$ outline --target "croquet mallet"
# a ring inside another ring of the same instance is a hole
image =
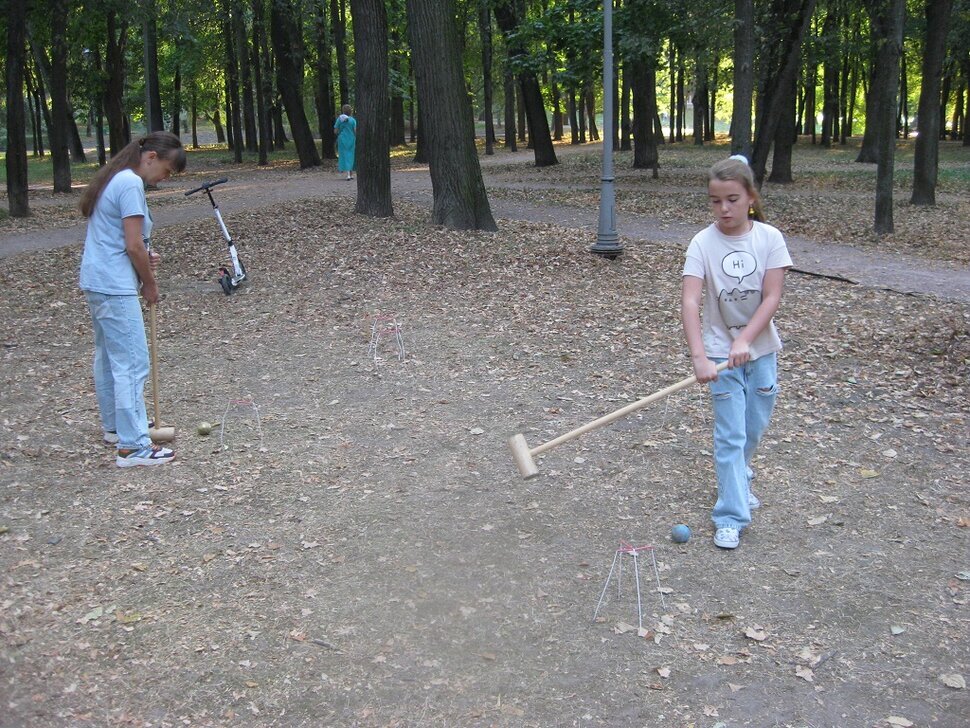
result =
[[[157,341],[156,304],[149,304],[150,352],[150,358],[154,415],[154,427],[149,428],[149,436],[154,443],[162,443],[174,441],[175,436],[175,427],[165,427],[161,426],[159,399],[159,386],[157,352]]]
[[[523,434],[517,434],[508,439],[508,443],[515,463],[521,475],[525,478],[531,478],[539,473],[534,457],[583,434],[602,427],[633,412],[642,408],[655,401],[672,394],[697,382],[696,376],[691,376],[679,382],[601,417],[554,439],[530,449]],[[727,367],[727,361],[717,365],[717,372],[721,371]]]

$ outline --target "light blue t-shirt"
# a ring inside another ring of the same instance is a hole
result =
[[[152,223],[145,196],[143,179],[130,169],[124,169],[113,176],[102,192],[89,219],[80,269],[80,289],[110,295],[138,295],[140,285],[139,278],[127,254],[123,222],[124,218],[138,216],[143,218],[143,238],[147,240],[151,236]]]

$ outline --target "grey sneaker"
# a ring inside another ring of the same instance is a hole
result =
[[[761,501],[754,493],[749,490],[748,493],[748,505],[750,510],[758,509],[761,505]]]
[[[103,436],[103,443],[110,445],[116,445],[119,441],[119,437],[116,431],[104,431]],[[155,424],[153,420],[148,423],[149,430],[150,429],[154,428]]]
[[[716,529],[714,537],[714,542],[716,546],[726,549],[733,549],[738,547],[739,543],[739,530],[735,528],[725,527]]]
[[[123,468],[125,467],[144,466],[164,464],[175,460],[175,453],[170,449],[157,445],[151,445],[137,450],[119,450],[116,459],[116,465]]]

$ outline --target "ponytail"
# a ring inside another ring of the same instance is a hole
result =
[[[79,203],[80,211],[85,218],[89,218],[93,212],[98,199],[106,186],[117,173],[125,169],[134,169],[139,166],[142,152],[155,151],[159,158],[171,162],[173,172],[182,172],[186,165],[186,154],[179,138],[170,132],[156,131],[140,137],[132,141],[110,159],[108,163],[98,171],[82,193]]]

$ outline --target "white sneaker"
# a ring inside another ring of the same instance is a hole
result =
[[[119,441],[119,437],[117,433],[113,431],[104,431],[103,435],[103,439],[104,443],[111,445],[116,445]]]
[[[757,509],[761,506],[761,502],[759,498],[749,490],[748,493],[748,502],[749,510],[753,510]]]
[[[175,460],[175,454],[173,450],[157,445],[151,445],[140,449],[131,451],[119,450],[116,459],[116,465],[123,468],[125,467],[144,466],[164,464]]]
[[[716,546],[726,549],[733,549],[738,547],[739,543],[739,530],[735,528],[726,527],[717,529],[714,536],[714,542]]]

